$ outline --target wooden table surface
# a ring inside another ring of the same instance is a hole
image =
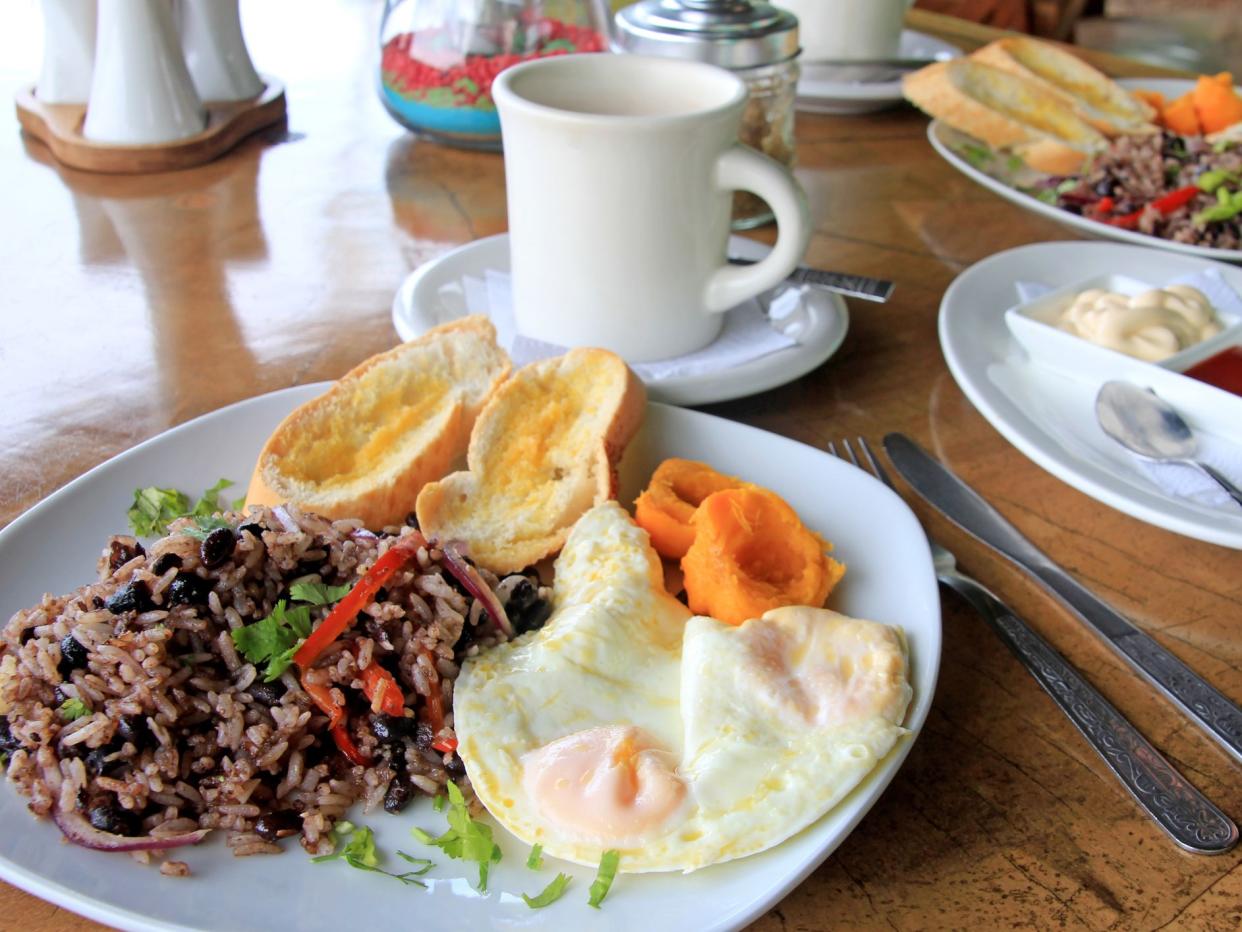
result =
[[[0,525],[96,464],[196,415],[275,389],[333,377],[397,341],[388,313],[394,290],[408,272],[460,244],[507,229],[501,157],[420,142],[389,121],[375,95],[377,3],[303,2],[295,21],[284,6],[254,1],[243,8],[253,56],[289,86],[289,124],[200,169],[147,177],[107,177],[62,170],[12,122],[0,142]],[[1028,461],[972,408],[947,370],[937,339],[937,309],[944,290],[960,271],[999,250],[1076,235],[1004,202],[953,171],[926,144],[924,116],[900,107],[864,117],[798,115],[798,177],[810,197],[815,229],[807,258],[810,264],[893,278],[899,286],[887,306],[852,304],[849,337],[820,369],[782,388],[705,410],[823,447],[830,439],[903,430],[929,447],[1042,547],[1234,699],[1242,700],[1242,554],[1145,525],[1087,497]],[[941,676],[930,717],[901,772],[859,827],[811,877],[754,926],[760,930],[895,928],[1234,929],[1242,922],[1242,850],[1213,858],[1182,853],[1146,819],[1071,725],[982,622],[952,595],[945,595]],[[1113,701],[1184,774],[1231,816],[1242,817],[1242,770],[1072,619],[1011,568],[913,505],[970,571],[1000,592]],[[40,28],[34,0],[9,0],[0,48],[0,89],[8,93],[37,74]],[[0,926],[31,931],[97,928],[63,909],[0,884]]]

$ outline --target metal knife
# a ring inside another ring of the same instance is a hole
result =
[[[861,276],[834,272],[799,265],[786,279],[796,284],[815,285],[837,293],[879,303],[886,303],[894,288],[894,282]],[[746,266],[756,264],[759,260],[732,256],[728,256],[728,264]]]
[[[937,560],[938,579],[964,597],[992,627],[1078,729],[1138,803],[1175,842],[1184,849],[1201,854],[1221,854],[1233,848],[1239,837],[1237,826],[1187,781],[1129,722],[1054,649],[990,591],[970,577],[949,569],[942,570]]]
[[[1242,763],[1242,708],[1203,679],[1177,657],[1078,582],[1025,537],[965,483],[903,434],[893,433],[884,437],[883,444],[895,468],[920,495],[959,527],[1015,562],[1045,589],[1067,605],[1088,626],[1226,750],[1236,760]]]

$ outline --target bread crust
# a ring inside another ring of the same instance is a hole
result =
[[[422,486],[448,472],[464,455],[476,417],[512,371],[511,362],[496,343],[494,326],[483,316],[473,315],[441,325],[416,338],[366,360],[340,378],[328,391],[291,412],[266,441],[255,466],[246,498],[247,504],[275,505],[290,502],[331,519],[358,518],[371,529],[401,524],[412,509]]]
[[[931,116],[998,149],[1010,149],[1036,169],[1069,174],[1080,169],[1087,156],[1103,147],[1107,140],[1068,105],[1062,95],[1012,73],[969,59],[958,59],[932,64],[905,77],[902,85],[906,97]]]
[[[1016,75],[1037,84],[1060,97],[1079,114],[1081,118],[1106,135],[1155,133],[1159,128],[1150,122],[1156,113],[1149,104],[1135,97],[1103,73],[1073,54],[1055,45],[1024,36],[1010,36],[993,41],[970,55],[970,59]]]
[[[585,511],[617,495],[617,463],[641,424],[647,403],[644,385],[617,355],[601,349],[579,348],[555,358],[535,362],[517,371],[490,400],[475,424],[467,454],[467,469],[426,485],[417,498],[416,513],[423,533],[440,540],[464,541],[469,555],[483,567],[500,574],[519,571],[560,550],[573,524]]]

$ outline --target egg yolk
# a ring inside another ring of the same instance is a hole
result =
[[[549,823],[584,840],[605,845],[633,845],[657,829],[681,806],[686,790],[670,753],[658,747],[649,734],[631,726],[597,726],[569,735],[522,755],[523,785],[530,799]]]
[[[886,627],[837,616],[828,621],[829,613],[797,607],[774,610],[742,626],[738,635],[746,646],[757,683],[757,692],[778,708],[783,717],[794,717],[816,727],[833,727],[879,714],[896,724],[905,705],[905,663],[894,632]]]

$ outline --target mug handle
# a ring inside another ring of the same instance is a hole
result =
[[[726,191],[745,190],[758,195],[772,207],[778,228],[777,240],[768,256],[753,265],[740,267],[726,266],[714,272],[707,281],[704,305],[711,312],[723,312],[780,283],[794,270],[804,254],[810,234],[810,217],[805,194],[788,170],[778,162],[738,142],[720,156],[716,164],[716,185]]]

